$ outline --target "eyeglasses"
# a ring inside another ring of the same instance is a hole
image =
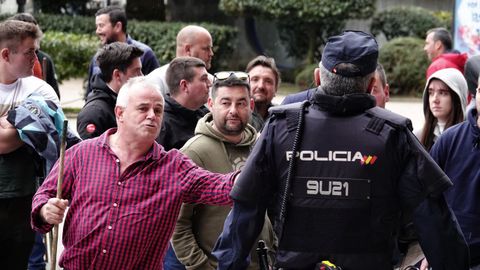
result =
[[[218,72],[213,75],[214,77],[213,83],[215,83],[217,81],[223,81],[228,79],[232,77],[241,80],[245,81],[249,83],[250,81],[248,73],[239,71],[220,71],[222,72]]]

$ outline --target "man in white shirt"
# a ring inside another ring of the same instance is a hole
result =
[[[208,30],[200,26],[192,25],[188,25],[180,30],[176,38],[176,58],[188,56],[201,59],[205,64],[208,71],[211,67],[211,62],[214,54],[213,51],[213,45],[212,38]],[[169,88],[166,82],[166,72],[170,64],[166,64],[154,70],[146,76],[148,80],[158,85],[163,95],[170,92]],[[213,77],[209,73],[209,79],[213,81]]]
[[[60,107],[58,98],[52,87],[45,82],[33,76],[33,66],[39,39],[42,34],[36,25],[16,20],[8,20],[0,23],[0,255],[3,269],[26,269],[30,253],[34,240],[34,232],[31,228],[30,223],[31,201],[36,189],[36,180],[41,173],[37,161],[37,156],[33,149],[23,143],[18,134],[17,129],[6,120],[8,112],[20,104],[30,95],[34,93],[42,95],[46,100],[51,101]]]

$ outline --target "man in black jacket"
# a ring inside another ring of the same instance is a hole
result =
[[[170,92],[164,95],[165,106],[162,127],[159,135],[155,140],[160,144],[168,151],[174,148],[179,149],[194,135],[195,128],[199,119],[206,115],[209,111],[205,105],[208,99],[211,82],[207,71],[205,62],[198,58],[186,56],[176,58],[171,61],[166,71],[166,82]],[[186,269],[177,259],[172,247],[170,245],[164,260],[164,269],[169,270]]]
[[[160,144],[167,150],[174,148],[179,149],[184,145],[187,140],[194,136],[194,131],[198,120],[204,116],[208,111],[204,104],[207,102],[211,83],[207,72],[205,63],[200,59],[192,57],[178,57],[171,61],[166,73],[166,80],[171,93],[165,95],[165,102],[163,124],[159,135],[156,140]]]
[[[135,46],[120,42],[114,42],[103,47],[97,54],[97,58],[98,64],[102,72],[94,76],[92,80],[92,86],[93,92],[89,95],[85,104],[78,116],[77,121],[77,130],[82,139],[86,139],[96,137],[100,135],[108,129],[117,126],[114,111],[117,95],[121,87],[126,83],[129,78],[143,75],[141,70],[142,66],[140,58],[144,52]]]

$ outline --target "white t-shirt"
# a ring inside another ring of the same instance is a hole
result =
[[[165,94],[170,93],[169,88],[166,82],[166,72],[170,64],[166,64],[154,70],[147,75],[146,74],[146,79],[151,82],[154,83],[159,86],[163,96],[165,96]]]
[[[0,83],[0,116],[4,116],[12,109],[23,102],[30,94],[34,93],[38,93],[43,96],[46,100],[50,100],[56,103],[60,108],[60,102],[53,88],[48,84],[44,81],[38,78],[33,76],[28,76],[30,77],[20,78],[12,84],[4,84]]]

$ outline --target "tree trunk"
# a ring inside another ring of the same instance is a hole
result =
[[[21,13],[25,12],[25,8],[26,0],[17,0],[16,2],[18,6],[17,11],[17,13]]]
[[[315,57],[316,44],[315,40],[316,38],[316,34],[314,29],[309,29],[307,33],[308,43],[308,48],[305,60],[305,64],[310,64],[314,63]]]
[[[126,12],[129,19],[146,20],[152,20],[165,21],[165,6],[163,0],[127,0],[126,7]]]
[[[233,24],[233,19],[230,17],[225,15],[225,13],[221,12],[218,7],[220,0],[169,0],[168,2],[169,20],[172,21],[195,22],[211,22],[221,24]]]

